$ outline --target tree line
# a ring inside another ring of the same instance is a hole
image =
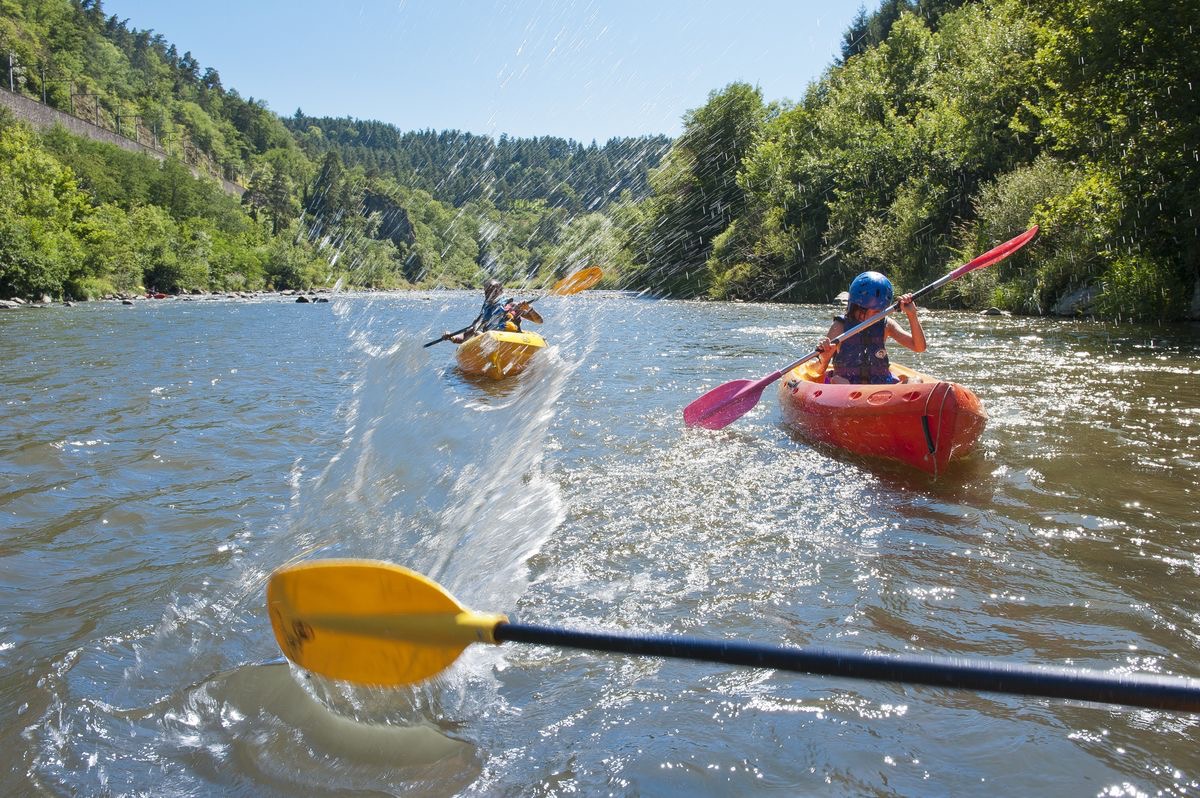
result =
[[[542,284],[589,264],[606,263],[619,272],[628,260],[606,215],[596,212],[574,215],[543,200],[513,200],[503,210],[489,199],[474,199],[458,208],[390,178],[343,164],[337,152],[327,152],[318,165],[309,162],[298,149],[278,149],[264,154],[241,201],[224,193],[215,181],[197,177],[176,157],[161,161],[105,143],[80,138],[59,127],[39,135],[0,108],[0,296],[90,298],[145,292],[238,291],[313,287],[341,282],[348,287],[394,288],[475,286],[485,274],[516,284]]]
[[[14,76],[17,90],[53,102],[90,100],[152,121],[154,135],[174,136],[248,189],[240,205],[172,159],[162,163],[55,131],[41,136],[0,115],[0,295],[92,296],[112,291],[246,290],[332,284],[384,287],[470,286],[489,274],[510,281],[543,281],[592,262],[604,265],[610,284],[668,296],[828,302],[862,269],[884,270],[900,287],[916,287],[1036,222],[1043,230],[1036,243],[1004,263],[951,284],[936,300],[950,307],[995,306],[1025,313],[1088,311],[1108,318],[1175,319],[1197,313],[1199,220],[1200,59],[1195,58],[1200,0],[886,0],[851,22],[837,61],[796,100],[766,98],[751,84],[731,83],[685,114],[681,136],[614,139],[601,146],[550,137],[497,139],[456,131],[403,131],[376,121],[274,115],[265,104],[224,87],[218,74],[158,35],[104,14],[100,0],[11,0],[0,7],[0,42],[28,67]]]
[[[156,34],[104,13],[101,0],[15,0],[0,6],[0,44],[14,55],[14,89],[63,109],[78,111],[108,127],[165,142],[173,156],[163,162],[56,130],[39,135],[4,112],[0,117],[0,296],[84,298],[145,291],[243,291],[331,285],[380,288],[476,285],[484,274],[519,281],[546,280],[601,258],[618,273],[629,257],[620,249],[609,218],[600,212],[614,194],[644,191],[646,175],[670,144],[664,136],[612,141],[601,148],[553,138],[513,139],[427,131],[405,135],[384,124],[351,120],[308,120],[296,135],[265,103],[224,87],[219,74]],[[240,203],[222,194],[212,181],[193,178],[184,164],[202,165],[248,187]],[[389,147],[356,145],[356,130]],[[483,153],[483,160],[463,159],[464,153]],[[456,149],[459,169],[448,168]],[[493,171],[498,156],[506,171]]]
[[[1200,142],[1199,0],[919,0],[886,0],[874,15],[860,14],[845,35],[841,58],[795,102],[765,102],[757,88],[739,82],[712,93],[704,106],[687,113],[684,132],[650,178],[651,195],[643,202],[615,211],[622,237],[632,254],[634,284],[680,296],[827,302],[863,269],[883,270],[901,287],[917,287],[1037,222],[1043,231],[1036,244],[1001,265],[956,282],[939,296],[942,303],[959,307],[995,306],[1025,313],[1088,311],[1109,318],[1160,320],[1196,315],[1200,290],[1200,174],[1197,151]]]
[[[368,173],[387,176],[406,186],[425,190],[437,199],[459,207],[473,200],[489,199],[503,209],[516,202],[543,200],[572,214],[606,210],[625,194],[637,201],[648,193],[648,171],[657,166],[671,145],[671,139],[662,135],[611,139],[601,146],[557,137],[512,138],[503,133],[498,138],[459,131],[401,131],[389,123],[349,118],[307,117],[299,110],[285,121],[309,155],[337,152],[345,164],[362,166]]]

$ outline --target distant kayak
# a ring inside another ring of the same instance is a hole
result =
[[[896,460],[935,475],[944,470],[949,463],[963,457],[972,451],[985,425],[987,416],[975,394],[961,385],[936,379],[900,365],[891,364],[891,372],[904,381],[896,384],[824,384],[814,369],[800,367],[786,374],[778,390],[785,423],[812,439],[857,454]]]
[[[476,335],[458,346],[456,356],[459,367],[465,374],[484,375],[497,380],[520,373],[536,353],[545,347],[545,341],[539,334],[523,332],[491,331]]]

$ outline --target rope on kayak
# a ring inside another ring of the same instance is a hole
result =
[[[952,390],[952,384],[945,382],[939,382],[927,395],[924,413],[921,418],[922,426],[924,432],[929,453],[933,462],[933,475],[936,480],[938,473],[937,448],[943,433],[942,424],[939,424],[938,433],[939,442],[934,440],[930,425],[929,405],[933,395],[939,388],[944,386],[938,413],[938,419],[944,420],[943,416],[945,403]]]

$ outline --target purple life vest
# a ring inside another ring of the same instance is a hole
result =
[[[896,378],[890,373],[890,363],[885,349],[886,317],[853,336],[842,341],[832,360],[833,374],[855,384],[887,384],[895,382]],[[842,316],[837,316],[836,320],[842,322],[844,329],[849,329],[858,323],[852,323]]]

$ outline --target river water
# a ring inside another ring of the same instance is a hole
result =
[[[1200,358],[1196,327],[1137,327],[922,311],[930,351],[893,358],[975,389],[991,416],[978,453],[939,478],[818,449],[783,428],[772,387],[752,412],[721,432],[684,429],[681,407],[727,379],[759,377],[807,352],[831,320],[829,307],[669,302],[598,291],[540,302],[551,349],[516,381],[481,385],[456,372],[451,344],[420,345],[472,318],[478,297],[452,292],[335,298],[331,303],[162,301],[21,311],[0,314],[0,795],[997,795],[1193,795],[1200,787],[1196,715],[516,645],[474,646],[442,677],[412,690],[356,687],[309,676],[281,661],[264,608],[266,576],[283,563],[327,557],[384,558],[430,575],[471,607],[538,624],[1131,671],[1200,676]]]

